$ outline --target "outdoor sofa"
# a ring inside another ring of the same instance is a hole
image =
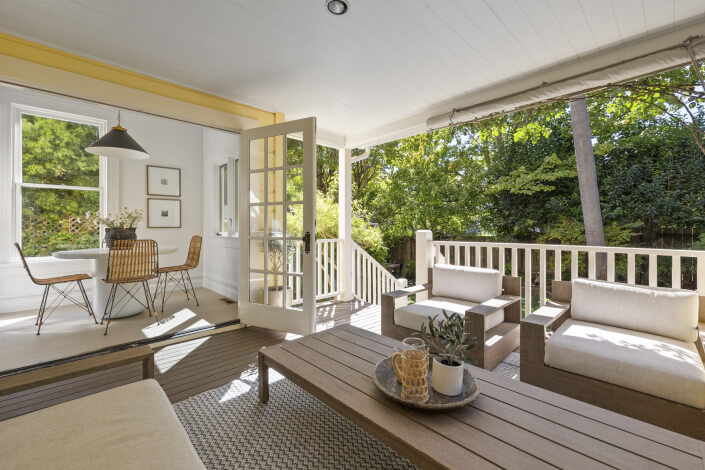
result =
[[[699,439],[705,440],[705,354],[697,323],[703,320],[703,299],[692,291],[631,285],[620,283],[580,279],[569,282],[553,281],[553,300],[521,321],[520,380],[535,385]]]
[[[75,469],[145,469],[196,470],[205,468],[164,392],[154,379],[148,379],[100,392],[0,422],[0,469],[9,470],[52,468]]]
[[[448,314],[457,313],[464,316],[466,332],[476,338],[477,344],[469,353],[467,358],[475,364],[486,369],[492,369],[503,359],[519,346],[520,296],[520,281],[519,277],[503,276],[498,270],[443,264],[435,264],[429,271],[430,283],[387,293],[382,296],[382,335],[401,340],[418,332],[422,324],[427,323],[430,318],[437,316],[437,320],[442,319],[444,309]],[[429,292],[429,299],[411,304],[408,303],[408,296],[420,292]]]

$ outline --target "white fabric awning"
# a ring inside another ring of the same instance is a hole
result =
[[[683,42],[666,48],[576,75],[558,79],[551,82],[546,82],[534,87],[486,101],[464,106],[429,118],[426,124],[429,129],[438,129],[462,123],[480,120],[535,106],[560,99],[566,98],[650,75],[690,63],[693,58],[699,60],[705,57],[705,36],[689,38]]]

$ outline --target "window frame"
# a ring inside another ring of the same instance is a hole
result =
[[[22,246],[22,188],[33,188],[67,190],[95,191],[99,193],[99,211],[102,216],[106,216],[108,207],[107,192],[107,158],[99,155],[99,170],[98,187],[88,187],[38,183],[29,183],[23,182],[22,141],[22,115],[26,114],[51,119],[66,121],[98,127],[99,138],[108,131],[108,120],[104,119],[39,107],[18,103],[10,103],[10,114],[12,133],[12,148],[13,178],[12,182],[14,202],[13,207],[13,239]],[[50,256],[37,256],[30,259],[37,260],[54,259]]]
[[[214,190],[215,212],[215,222],[214,227],[216,236],[222,238],[238,238],[238,193],[236,189],[238,181],[239,162],[239,158],[235,157],[229,157],[226,162],[219,162],[214,165]],[[220,175],[220,171],[223,166],[226,166],[227,176],[226,182],[227,186],[226,191],[226,197],[229,202],[227,209],[227,215],[230,221],[228,231],[219,230],[222,228],[220,217],[221,209],[221,190],[220,186],[221,180]]]

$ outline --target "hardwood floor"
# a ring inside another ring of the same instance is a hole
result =
[[[155,376],[173,403],[205,391],[222,386],[255,369],[257,352],[262,347],[279,343],[297,336],[260,328],[248,327],[216,334],[155,348]],[[6,396],[0,398],[0,421],[66,401],[141,379],[141,365],[137,363]],[[322,304],[317,311],[317,330],[321,331],[342,324],[351,324],[377,333],[381,331],[379,307],[357,301]]]

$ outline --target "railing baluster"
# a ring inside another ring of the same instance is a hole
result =
[[[321,293],[322,283],[321,256],[321,244],[316,242],[316,263],[317,279],[316,294],[318,297]]]
[[[531,278],[532,274],[532,270],[531,253],[532,251],[529,247],[524,250],[525,254],[525,316],[530,315],[532,310],[532,280]]]
[[[614,252],[610,252],[608,253],[607,254],[607,281],[614,282],[615,280],[615,254]]]
[[[512,247],[511,250],[511,276],[517,277],[518,273],[518,250],[516,247]]]
[[[596,253],[593,249],[589,249],[588,254],[588,278],[593,280],[596,279]]]
[[[681,288],[681,257],[678,255],[674,255],[672,258],[672,288],[679,289]]]
[[[465,261],[464,265],[466,266],[470,266],[471,258],[470,253],[471,247],[467,245],[464,248],[464,257]]]
[[[697,256],[697,278],[696,280],[697,284],[697,291],[699,295],[705,295],[705,256]]]
[[[554,251],[554,280],[558,281],[562,281],[562,252],[559,248]]]
[[[657,255],[653,254],[649,254],[649,286],[654,287],[658,286],[657,267]]]
[[[545,305],[546,301],[546,270],[547,266],[546,261],[546,249],[539,249],[539,293],[540,301],[539,306]]]
[[[635,277],[636,273],[635,262],[635,253],[631,252],[627,254],[627,284],[636,284]]]
[[[493,269],[493,247],[488,245],[487,250],[487,266],[485,266],[489,269]]]
[[[574,279],[578,278],[579,274],[579,269],[578,271],[579,263],[578,265],[579,259],[579,252],[576,250],[571,250],[571,281]]]
[[[458,245],[453,245],[453,264],[457,265],[461,265],[459,254],[460,250]]]
[[[481,267],[482,250],[481,246],[476,245],[475,248],[475,267]]]
[[[505,265],[505,251],[504,247],[499,247],[498,267],[501,274],[504,275],[506,274]]]

